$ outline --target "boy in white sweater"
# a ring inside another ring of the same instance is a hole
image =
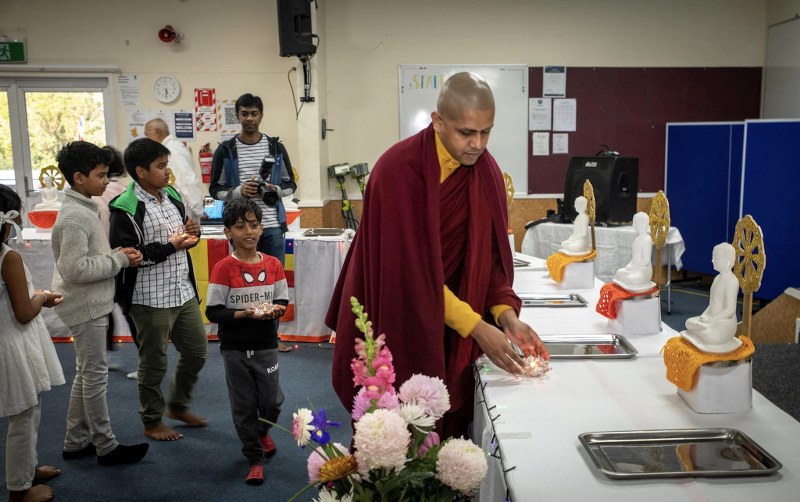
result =
[[[57,154],[58,167],[72,188],[65,190],[63,203],[52,231],[52,245],[55,261],[52,287],[62,293],[64,299],[55,311],[71,331],[76,354],[76,372],[71,391],[63,456],[65,460],[96,455],[100,465],[113,465],[139,462],[146,453],[149,445],[145,443],[127,446],[119,443],[111,430],[106,398],[108,375],[106,356],[106,333],[109,315],[114,307],[114,278],[122,268],[138,265],[142,259],[141,253],[133,248],[120,248],[112,250],[101,222],[99,209],[91,196],[101,196],[109,182],[106,172],[114,154],[109,148],[102,149],[88,142],[76,141],[65,145]]]

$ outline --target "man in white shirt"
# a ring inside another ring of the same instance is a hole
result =
[[[186,210],[187,216],[195,222],[200,222],[204,215],[204,197],[201,183],[194,166],[194,162],[190,153],[181,141],[170,134],[169,128],[165,121],[159,118],[150,119],[145,125],[144,130],[145,136],[162,144],[170,150],[169,164],[175,178],[175,188],[182,197]]]

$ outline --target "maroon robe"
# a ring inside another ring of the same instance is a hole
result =
[[[462,434],[472,414],[473,377],[470,365],[481,354],[478,345],[469,337],[465,338],[445,326],[443,285],[447,284],[454,293],[490,322],[489,306],[501,304],[509,305],[519,312],[520,301],[513,291],[513,259],[507,236],[506,194],[501,172],[492,156],[486,151],[474,166],[461,166],[442,183],[433,127],[429,128],[393,146],[378,160],[370,176],[360,225],[344,263],[326,318],[326,324],[337,333],[332,373],[333,386],[346,409],[351,410],[355,391],[350,363],[355,354],[354,338],[363,336],[355,326],[349,298],[353,295],[364,305],[376,334],[385,333],[387,344],[393,355],[398,387],[414,373],[442,378],[450,391],[451,416],[462,417],[455,428],[444,426],[445,435]]]

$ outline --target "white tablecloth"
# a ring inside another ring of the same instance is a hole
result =
[[[617,269],[625,266],[631,259],[631,247],[636,234],[632,226],[608,227],[597,226],[595,230],[597,257],[595,261],[595,275],[605,282],[610,281]],[[521,248],[522,253],[544,259],[559,250],[561,242],[567,239],[572,233],[573,225],[548,222],[532,226],[526,232]],[[670,264],[680,270],[682,266],[681,257],[685,250],[685,245],[679,230],[675,227],[670,227],[667,236],[665,252],[670,253],[664,257],[664,265]]]
[[[332,237],[307,237],[301,232],[287,232],[286,238],[294,240],[294,294],[295,316],[293,321],[280,321],[279,333],[284,340],[291,341],[318,341],[327,340],[332,331],[324,325],[324,319],[330,299],[352,236],[352,232]],[[26,228],[23,232],[24,243],[20,245],[11,245],[21,253],[23,260],[31,271],[34,287],[50,289],[54,265],[49,233],[38,232],[34,229]],[[51,309],[43,309],[43,314],[52,338],[70,337],[69,331]],[[225,239],[224,235],[204,226],[204,239]],[[210,325],[209,334],[216,334],[215,325]],[[119,336],[129,336],[129,333],[120,331]]]
[[[508,490],[512,501],[666,501],[775,501],[796,500],[800,489],[800,442],[800,424],[757,392],[753,391],[753,408],[746,413],[701,415],[692,411],[677,394],[675,386],[666,380],[666,371],[660,351],[666,340],[677,333],[664,324],[661,334],[627,338],[639,350],[637,357],[625,360],[555,360],[551,362],[552,371],[540,379],[517,379],[486,366],[476,365],[480,381],[476,388],[476,404],[473,437],[480,438],[481,446],[491,454],[489,474],[482,485],[479,501],[504,501]],[[729,427],[742,431],[783,463],[783,469],[776,475],[765,477],[710,479],[612,480],[597,472],[577,437],[580,433],[605,431]],[[601,284],[598,280],[595,290],[575,290],[590,302],[588,308],[523,308],[521,317],[542,335],[608,333],[607,320],[594,311]],[[520,256],[531,261],[532,266],[516,271],[514,289],[519,292],[551,293],[558,291],[543,269],[543,260]]]
[[[332,332],[324,323],[325,318],[332,294],[350,244],[351,232],[335,237],[306,237],[300,232],[288,232],[285,238],[294,240],[294,294],[295,316],[292,321],[281,321],[279,331],[282,339],[286,341],[326,341]]]

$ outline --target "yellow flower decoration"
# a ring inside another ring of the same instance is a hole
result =
[[[341,479],[356,473],[357,471],[358,465],[354,457],[347,455],[348,456],[335,457],[324,463],[320,468],[320,473],[319,477],[321,483],[327,483]]]

